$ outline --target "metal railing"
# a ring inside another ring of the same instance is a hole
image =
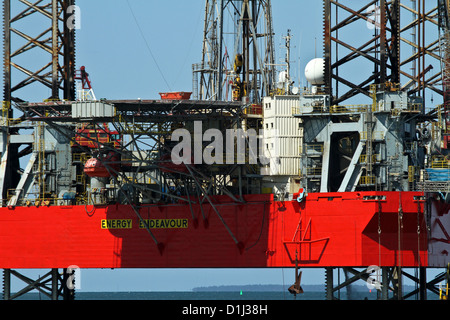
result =
[[[72,161],[75,162],[79,162],[84,163],[89,159],[93,156],[92,155],[85,153],[73,153],[72,156]]]
[[[376,176],[361,176],[359,182],[360,185],[372,185],[376,184]]]
[[[323,144],[307,144],[299,146],[299,153],[302,154],[303,152],[303,150],[306,154],[311,153],[323,153]]]
[[[360,163],[367,163],[368,158],[367,155],[360,155],[359,160]],[[379,156],[378,154],[374,154],[373,156],[372,154],[372,163],[380,162],[379,161]]]
[[[298,115],[304,113],[302,109],[309,108],[308,114],[347,114],[364,113],[370,110],[373,112],[387,110],[379,103],[373,105],[369,104],[351,105],[335,105],[328,107],[322,105],[320,106],[307,106],[292,107],[292,115]],[[405,108],[401,108],[395,107],[390,110],[391,114],[395,116],[405,112],[416,113],[421,112],[422,108],[422,104],[408,104]],[[311,112],[311,107],[313,108]]]
[[[299,169],[299,171],[298,175],[301,176],[302,176],[302,173],[308,176],[316,176],[321,175],[322,171],[322,168],[320,167],[306,167],[308,168],[304,168],[302,172],[302,169]]]
[[[244,114],[249,115],[262,115],[263,111],[263,110],[261,105],[254,104],[247,106],[244,110]]]
[[[372,139],[375,140],[384,140],[385,138],[385,133],[382,131],[376,131],[372,132]],[[360,139],[363,140],[367,140],[368,136],[368,132],[367,131],[364,131],[360,132]]]
[[[431,168],[436,169],[445,169],[450,168],[450,159],[446,157],[442,156],[436,156],[432,158],[431,163]]]
[[[392,108],[391,111],[392,116],[397,116],[401,114],[402,113],[408,113],[406,112],[413,113],[420,113],[422,109],[422,105],[420,104],[409,104],[405,107],[407,108]]]

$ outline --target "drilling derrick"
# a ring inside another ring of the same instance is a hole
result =
[[[245,97],[245,102],[259,103],[265,95],[269,95],[275,78],[273,36],[271,9],[271,1],[253,0],[226,1],[220,0],[207,0],[205,8],[205,17],[202,58],[201,63],[193,66],[194,78],[194,96],[202,100],[241,100]],[[232,86],[236,95],[232,96]]]

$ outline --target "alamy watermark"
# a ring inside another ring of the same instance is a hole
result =
[[[81,10],[79,6],[75,5],[72,5],[67,7],[66,13],[69,15],[66,21],[66,25],[69,30],[77,29],[81,29]]]
[[[379,6],[375,5],[372,5],[367,8],[366,13],[368,14],[366,24],[367,28],[371,30],[375,29],[379,30],[381,27],[381,10]]]
[[[268,165],[271,159],[279,154],[278,135],[274,129],[270,135],[270,140],[266,139],[254,129],[242,130],[244,129],[226,129],[224,133],[218,129],[212,128],[208,129],[203,132],[202,121],[194,121],[193,134],[185,128],[180,128],[173,131],[172,136],[172,141],[179,142],[173,148],[171,154],[171,159],[173,163],[177,165],[184,164],[255,164]],[[211,142],[205,146],[204,142]]]
[[[376,290],[381,290],[382,285],[381,282],[381,268],[378,266],[372,265],[367,268],[365,272],[369,274],[369,276],[366,281],[366,284],[369,290],[378,289]]]
[[[66,285],[68,289],[73,290],[73,289],[80,290],[81,288],[81,270],[78,266],[74,265],[70,265],[66,270],[67,274],[69,275],[66,281]]]

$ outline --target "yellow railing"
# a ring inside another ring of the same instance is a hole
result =
[[[414,183],[415,173],[415,167],[413,166],[409,166],[408,169],[408,182],[412,183],[413,181]]]
[[[84,184],[86,180],[86,176],[83,174],[78,175],[76,177],[76,181],[77,183],[81,183]]]
[[[445,288],[440,288],[439,292],[439,296],[440,300],[448,300],[449,293],[450,287],[449,289],[449,284],[447,283]]]
[[[321,175],[322,171],[322,168],[318,167],[307,167],[306,170],[306,175]],[[300,174],[301,176],[301,171]]]
[[[391,113],[393,116],[397,116],[401,114],[402,113],[410,112],[415,113],[419,113],[422,109],[422,105],[420,104],[408,104],[406,108],[406,109],[399,108],[395,108],[391,109]]]
[[[385,133],[382,131],[376,131],[372,132],[372,139],[375,140],[384,140],[385,136]],[[360,132],[360,139],[363,140],[367,140],[368,138],[368,133],[367,131],[364,131]]]
[[[249,106],[247,106],[244,110],[244,114],[249,115],[262,115],[262,107],[261,105],[253,104]]]
[[[376,176],[361,176],[359,182],[360,185],[371,185],[376,184]]]
[[[362,163],[367,163],[368,158],[367,155],[361,155],[359,159],[359,162]],[[380,155],[375,154],[373,155],[372,156],[372,162],[374,163],[378,162],[378,156]]]
[[[420,112],[422,109],[422,104],[409,104],[407,110],[407,111],[414,112]]]
[[[66,199],[55,197],[48,196],[44,198],[41,197],[37,198],[26,198],[19,200],[20,206],[28,206],[26,207],[34,206],[38,207],[43,206],[49,206],[65,204],[72,204],[71,201],[67,201]],[[88,198],[86,194],[77,194],[75,200],[75,204],[80,205],[80,204],[84,204],[88,202]],[[5,202],[5,198],[3,201]],[[9,199],[6,200],[7,202]]]
[[[26,121],[20,118],[10,118],[9,116],[9,112],[11,108],[11,106],[10,102],[6,101],[2,101],[2,107],[0,121],[0,126],[12,126],[20,124],[23,126],[27,126],[31,127],[35,125],[36,124],[32,122],[34,121]]]
[[[446,120],[443,116],[444,111],[445,113],[445,107],[442,105],[441,105],[436,108],[438,117],[438,121],[436,125],[438,128],[439,129],[443,130],[444,133],[450,133],[450,125],[448,125],[448,121],[446,124]]]
[[[72,158],[74,162],[79,162],[84,163],[89,159],[93,156],[92,155],[84,153],[73,153]]]
[[[439,156],[435,156],[437,157],[433,157],[431,163],[431,168],[439,169],[450,168],[450,159],[446,158],[448,157]]]

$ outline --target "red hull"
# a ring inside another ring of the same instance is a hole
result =
[[[0,208],[0,268],[64,268],[73,265],[83,268],[163,268],[291,267],[295,265],[296,253],[300,266],[316,267],[335,266],[428,266],[427,237],[424,215],[424,203],[413,198],[422,194],[417,192],[351,192],[345,193],[325,193],[310,194],[300,204],[296,201],[274,202],[272,195],[245,195],[246,204],[235,204],[228,197],[218,196],[213,198],[218,215],[210,204],[203,204],[203,214],[199,205],[193,204],[191,212],[189,205],[181,204],[146,207],[139,211],[143,219],[170,219],[149,221],[152,235],[139,224],[139,219],[131,206],[113,205],[102,207],[85,206],[17,207],[13,209]],[[398,234],[399,202],[402,206],[402,228]],[[364,200],[366,196],[385,195],[385,200]],[[156,244],[155,239],[164,246],[161,252]]]

